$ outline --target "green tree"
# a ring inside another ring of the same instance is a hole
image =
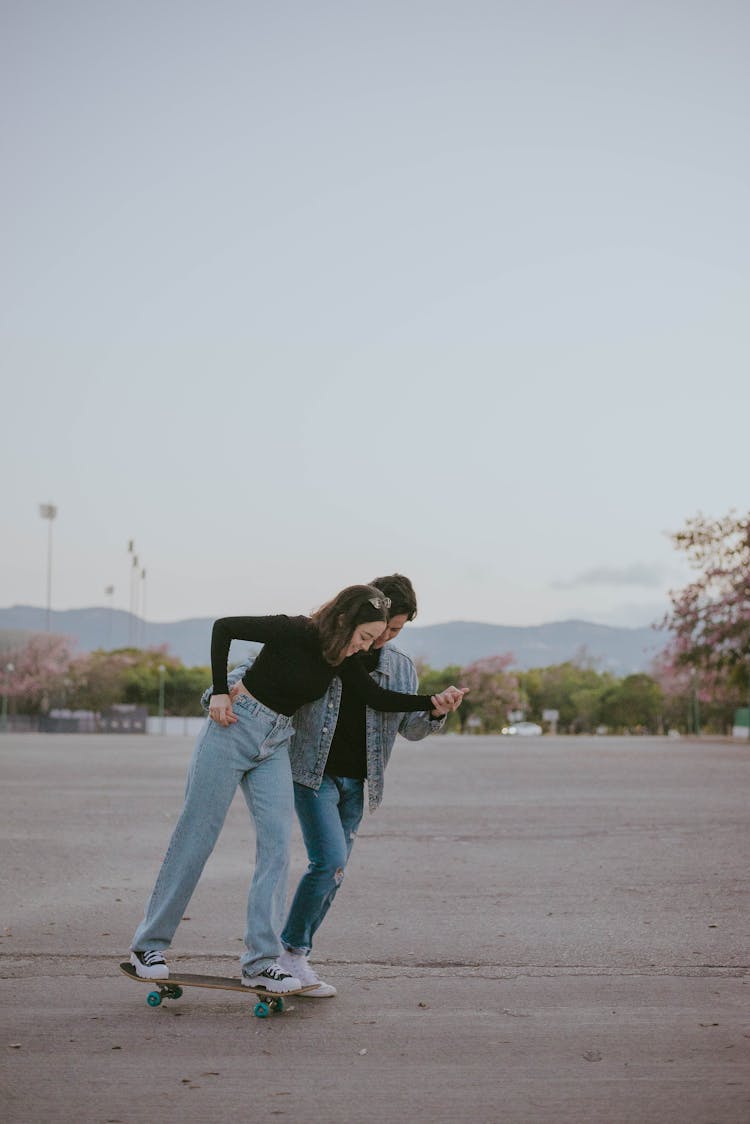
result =
[[[433,669],[418,659],[415,663],[419,678],[419,684],[418,693],[432,695],[439,693],[450,685],[463,685],[461,680],[462,670],[458,665],[452,665],[440,670]],[[460,715],[466,705],[464,702],[457,712],[450,713],[447,717],[443,729],[447,732],[455,732],[461,729]]]
[[[204,690],[211,685],[212,679],[211,667],[196,667],[188,668],[180,666],[168,672],[165,684],[165,709],[167,713],[178,715],[197,716],[201,715],[200,698]]]
[[[557,731],[571,733],[592,732],[598,723],[598,707],[601,697],[614,681],[611,675],[598,673],[592,666],[569,661],[562,664],[521,672],[520,677],[521,686],[528,702],[528,717],[541,722],[544,709],[556,709],[559,714]]]
[[[74,661],[71,670],[73,706],[100,712],[112,705],[124,703],[145,706],[151,714],[157,713],[159,704],[160,666],[165,667],[165,712],[177,714],[200,714],[198,684],[205,685],[210,679],[210,673],[203,669],[185,669],[179,659],[168,654],[165,647],[145,650],[131,648],[119,649],[110,652],[99,650],[80,657]],[[196,688],[192,699],[187,698],[192,687]]]
[[[601,722],[611,729],[654,734],[660,731],[662,726],[663,698],[660,686],[651,676],[643,673],[626,676],[623,680],[614,683],[603,693],[599,706],[599,715]]]
[[[167,654],[164,649],[152,649],[141,654],[141,658],[125,677],[125,701],[147,706],[151,714],[158,713],[160,683],[161,679],[160,667],[164,667],[164,705],[165,715],[201,716],[200,697],[205,688],[211,684],[211,669],[206,667],[186,668],[179,659]]]
[[[125,687],[126,677],[137,661],[139,653],[137,649],[124,649],[109,652],[98,650],[76,658],[71,668],[71,705],[76,708],[100,712],[114,704],[125,702]]]

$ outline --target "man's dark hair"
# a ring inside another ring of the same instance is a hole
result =
[[[382,591],[392,601],[388,613],[389,618],[405,613],[410,621],[417,616],[417,604],[416,595],[411,581],[403,575],[397,573],[386,576],[380,577],[369,583]]]

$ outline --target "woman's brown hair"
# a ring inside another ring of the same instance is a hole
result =
[[[377,621],[387,622],[390,601],[377,587],[365,585],[354,585],[345,588],[332,599],[311,614],[310,618],[317,628],[320,636],[323,655],[330,664],[334,665],[341,662],[341,656],[355,629],[363,623]]]

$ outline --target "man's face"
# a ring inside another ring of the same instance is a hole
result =
[[[377,638],[373,644],[373,651],[382,648],[384,644],[396,637],[400,632],[409,619],[408,614],[402,613],[391,617],[387,624],[385,629]]]

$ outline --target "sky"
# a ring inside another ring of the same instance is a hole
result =
[[[157,620],[313,610],[343,586],[399,570],[416,584],[422,625],[461,619],[523,626],[573,618],[637,627],[659,618],[690,574],[669,538],[693,515],[747,511],[750,474],[750,145],[750,7],[742,0],[545,0],[211,1],[0,0],[0,122],[3,154],[0,319],[2,525],[0,606],[47,604],[48,530],[38,505],[52,503],[51,602],[54,610],[111,603]]]

